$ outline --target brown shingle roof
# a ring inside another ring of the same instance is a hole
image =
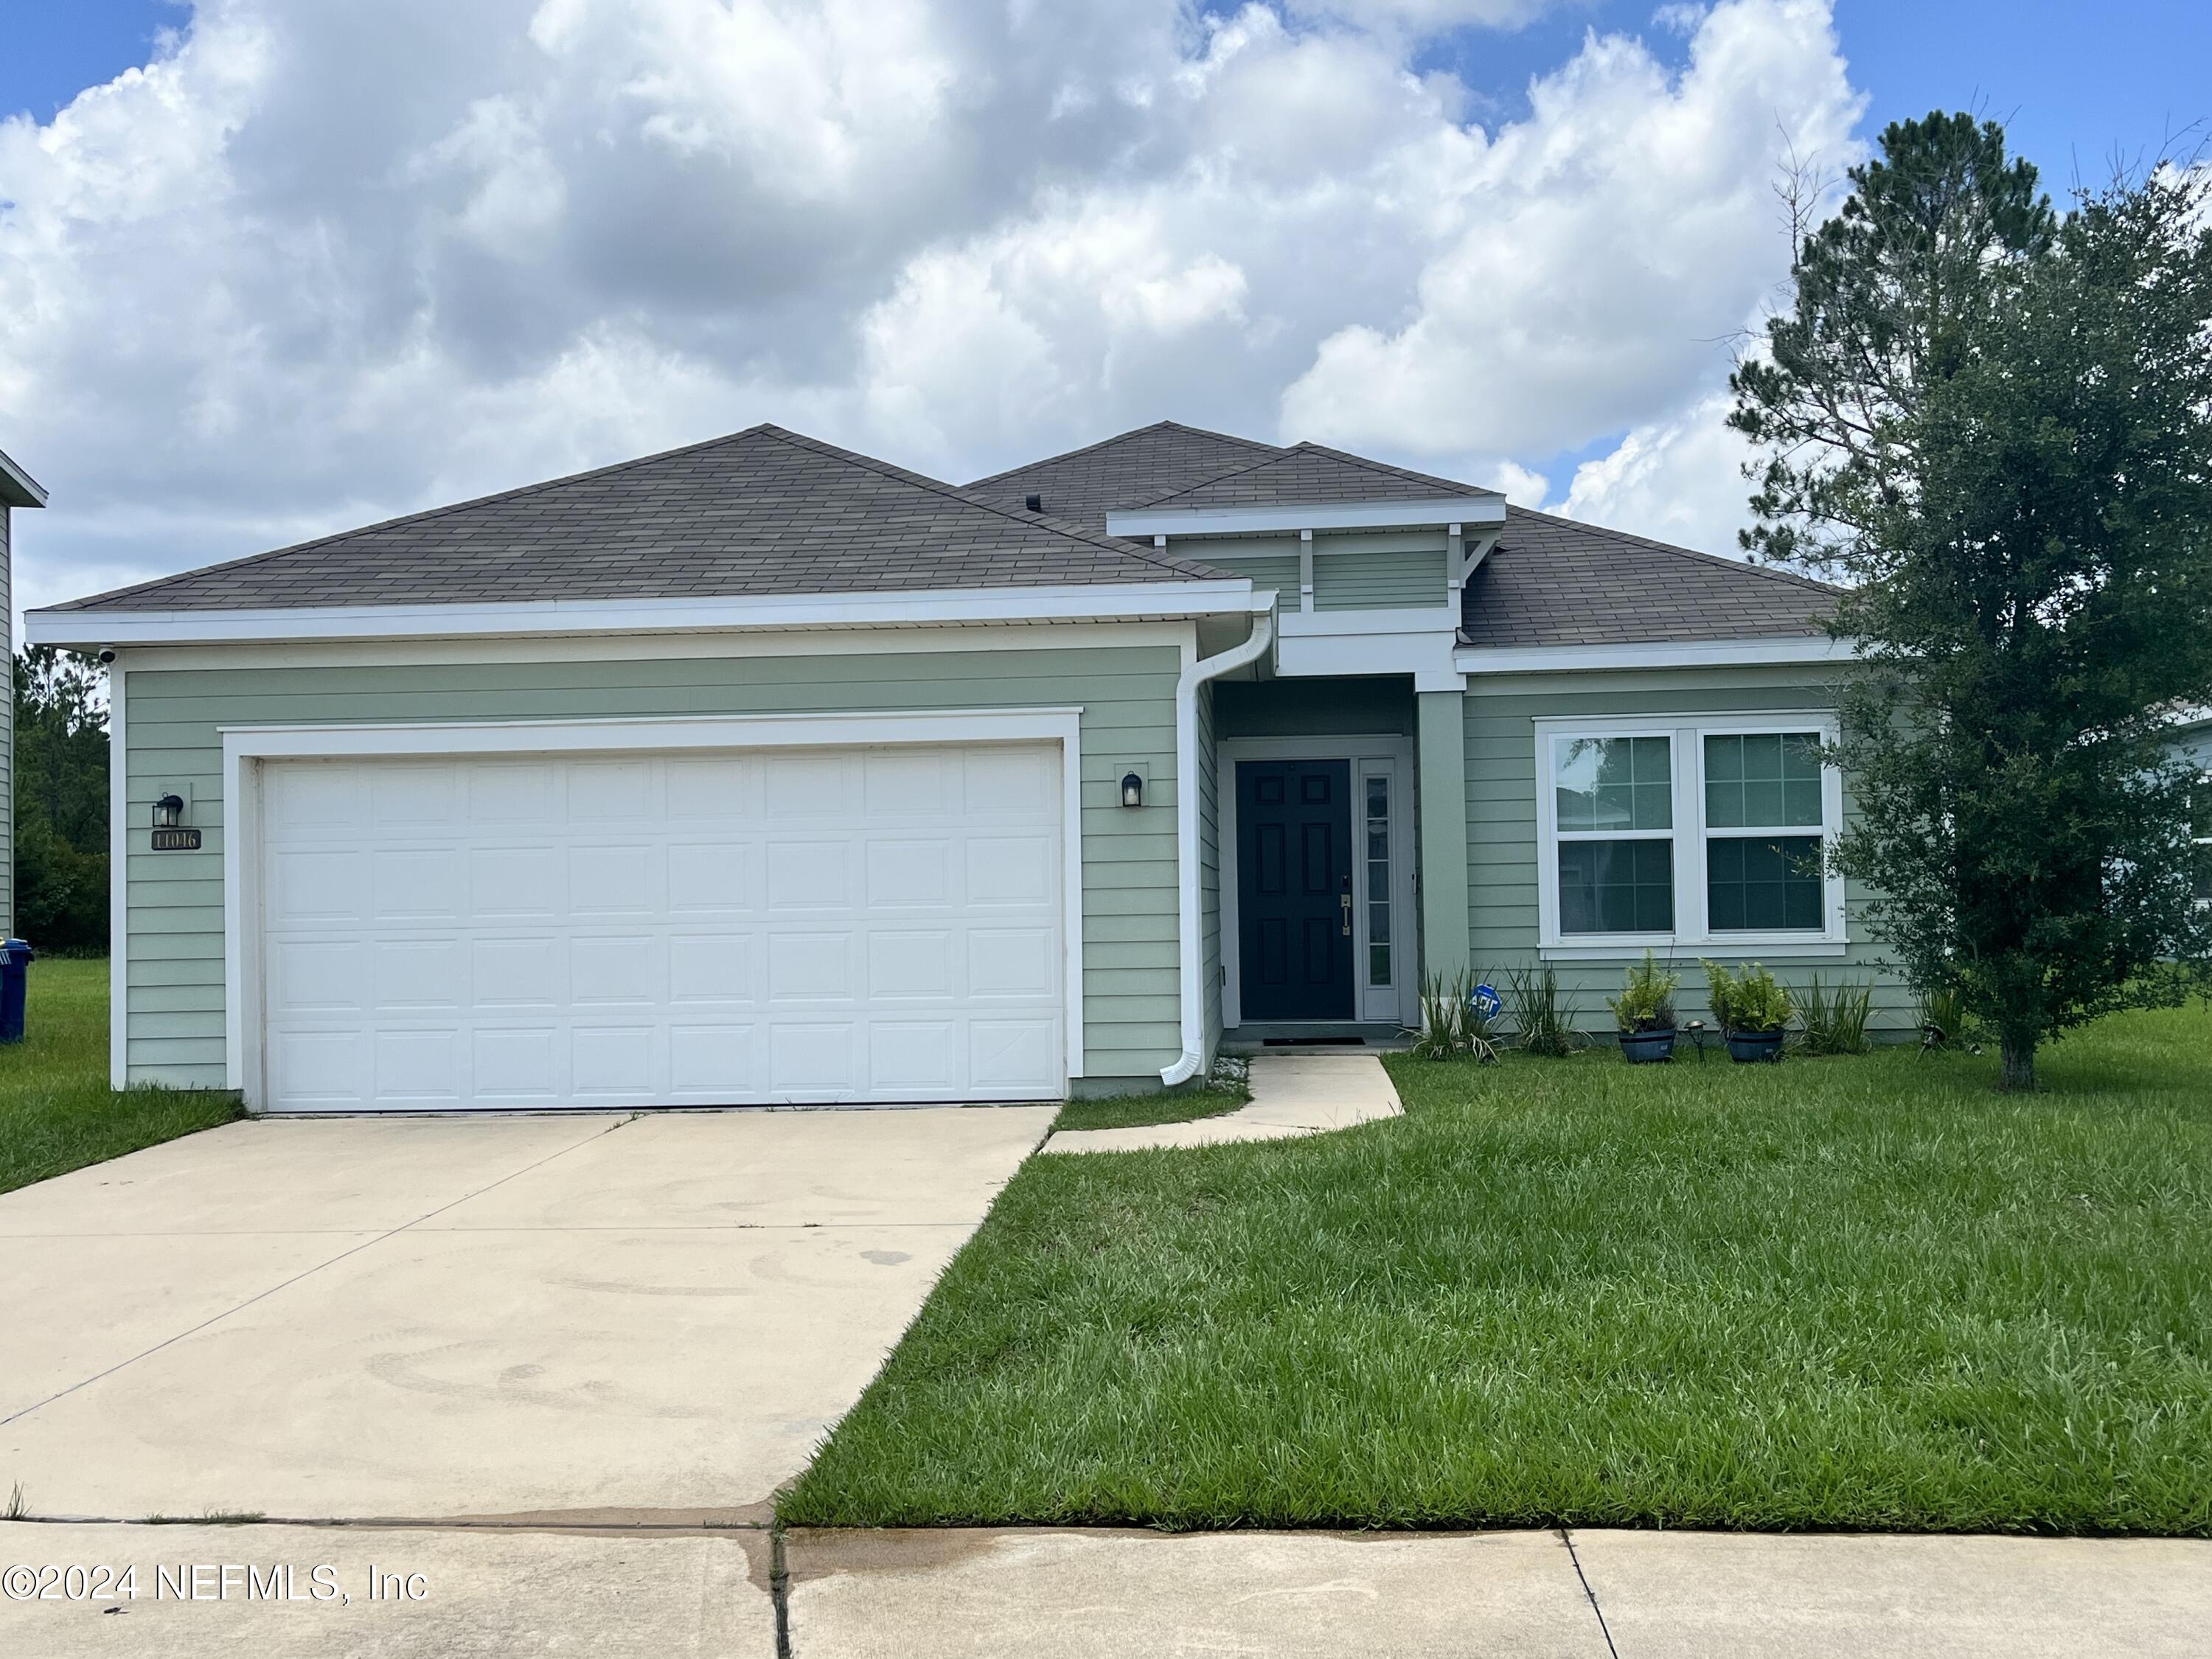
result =
[[[1802,577],[1566,519],[1508,506],[1505,530],[1464,589],[1461,639],[1476,647],[1529,647],[1649,643],[1820,634],[1820,617],[1838,590]]]
[[[1283,453],[1275,446],[1163,421],[1074,451],[1001,472],[965,486],[968,491],[1011,507],[1021,507],[1030,495],[1040,495],[1042,510],[1051,515],[1103,527],[1106,513],[1142,505],[1164,492],[1199,484]]]
[[[934,479],[765,424],[699,445],[420,514],[77,601],[67,609],[205,610],[821,593],[1197,580],[1222,574],[1066,520],[1014,511]]]

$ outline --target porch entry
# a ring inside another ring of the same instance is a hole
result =
[[[1346,760],[1259,760],[1237,765],[1238,912],[1243,1019],[1252,1022],[1349,1020],[1354,1018],[1354,918],[1352,766]]]

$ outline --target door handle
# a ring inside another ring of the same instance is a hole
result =
[[[1345,882],[1340,898],[1342,936],[1347,938],[1352,936],[1352,898],[1350,890],[1350,883],[1348,878]]]

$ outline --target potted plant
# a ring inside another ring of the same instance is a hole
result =
[[[1672,997],[1680,983],[1680,974],[1662,971],[1651,951],[1647,950],[1642,963],[1628,969],[1621,996],[1607,1000],[1619,1025],[1619,1041],[1624,1058],[1630,1063],[1652,1063],[1669,1060],[1676,1035],[1676,1018]]]
[[[1793,1008],[1790,994],[1764,966],[1748,963],[1734,975],[1719,963],[1705,961],[1711,1004],[1733,1060],[1741,1063],[1772,1062],[1779,1059]]]

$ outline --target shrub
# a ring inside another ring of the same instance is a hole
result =
[[[1733,975],[1723,965],[1709,960],[1701,961],[1708,979],[1709,998],[1716,1019],[1724,1033],[1755,1034],[1784,1030],[1794,1012],[1791,995],[1765,967],[1756,963],[1744,964]]]
[[[1621,996],[1607,1000],[1620,1030],[1626,1033],[1671,1030],[1677,1024],[1673,997],[1680,982],[1680,973],[1662,971],[1652,951],[1647,949],[1642,963],[1627,969]]]
[[[1841,984],[1830,992],[1815,975],[1804,995],[1799,1016],[1802,1028],[1802,1051],[1810,1055],[1838,1055],[1863,1054],[1869,1048],[1867,1034],[1873,991],[1871,981],[1858,985]]]
[[[1974,1038],[1963,992],[1954,986],[1923,988],[1917,993],[1916,1020],[1922,1030],[1923,1049],[1971,1044]]]
[[[1417,1058],[1443,1060],[1469,1054],[1484,1062],[1498,1059],[1497,1036],[1490,1016],[1473,1004],[1473,980],[1464,969],[1448,980],[1437,974],[1425,975],[1419,991],[1424,1024],[1410,1049]]]
[[[1576,1010],[1571,1000],[1563,1000],[1555,968],[1547,964],[1542,967],[1509,970],[1509,995],[1521,1049],[1532,1054],[1558,1058],[1571,1055],[1580,1042],[1573,1024]]]

